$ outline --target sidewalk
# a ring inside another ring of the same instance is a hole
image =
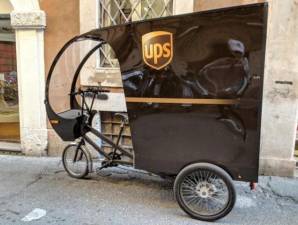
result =
[[[63,169],[59,158],[34,158],[19,156],[0,156],[0,224],[7,225],[34,224],[43,225],[47,224],[68,225],[95,225],[123,224],[128,225],[132,224],[139,225],[189,225],[208,224],[205,222],[197,221],[190,218],[179,208],[173,197],[171,182],[130,169],[121,168],[109,170],[102,176],[92,174],[90,179],[78,180],[68,177]],[[274,177],[261,177],[256,191],[251,191],[246,183],[236,183],[238,198],[234,210],[225,218],[212,224],[231,224],[252,225],[278,224],[282,225],[293,224],[298,224],[298,179],[294,179]],[[46,215],[38,220],[29,222],[22,222],[21,219],[37,207],[46,211]]]

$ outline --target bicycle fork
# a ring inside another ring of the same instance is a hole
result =
[[[76,149],[75,154],[73,160],[74,163],[78,161],[82,160],[83,155],[83,151],[81,150],[79,154],[79,150],[84,143],[84,141],[82,138],[78,145]]]

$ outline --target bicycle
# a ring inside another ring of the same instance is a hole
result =
[[[86,145],[87,142],[90,145],[100,154],[106,158],[101,162],[101,167],[97,168],[97,170],[101,170],[105,168],[120,165],[133,165],[132,161],[133,160],[133,154],[119,145],[125,126],[128,122],[128,118],[126,114],[122,113],[116,113],[115,116],[121,117],[120,129],[117,138],[116,142],[114,142],[102,133],[92,127],[92,121],[97,111],[93,109],[95,98],[105,99],[108,96],[104,93],[109,92],[100,88],[89,88],[85,90],[78,89],[78,91],[70,94],[70,95],[75,96],[80,96],[82,101],[80,115],[76,120],[80,120],[80,127],[76,129],[78,129],[80,133],[79,135],[80,137],[76,144],[71,144],[67,145],[63,151],[62,158],[63,165],[66,171],[71,177],[78,178],[82,178],[86,177],[89,173],[93,171],[93,166],[91,154]],[[112,146],[112,152],[107,153],[86,134],[89,132],[102,140]],[[86,100],[87,97],[91,97],[91,102],[89,106]],[[131,159],[131,161],[122,160],[122,156],[126,156],[126,158]]]

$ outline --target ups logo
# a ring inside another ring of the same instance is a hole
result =
[[[165,67],[170,63],[171,63],[173,56],[173,37],[172,33],[163,31],[154,31],[156,32],[151,32],[146,34],[142,36],[142,45],[143,59],[146,64],[151,67],[157,70],[159,70]]]

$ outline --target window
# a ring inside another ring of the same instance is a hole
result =
[[[133,21],[141,20],[160,17],[172,15],[173,13],[173,0],[98,0],[98,8],[99,6],[98,15],[98,24],[99,28],[108,26],[121,24]],[[118,62],[115,58],[114,54],[110,47],[104,46],[100,51],[98,63],[97,67],[100,68],[115,68],[115,69],[119,67]]]
[[[18,95],[17,74],[16,55],[15,32],[11,26],[10,15],[8,14],[0,14],[0,141],[19,141],[20,136],[19,125],[19,110]]]

